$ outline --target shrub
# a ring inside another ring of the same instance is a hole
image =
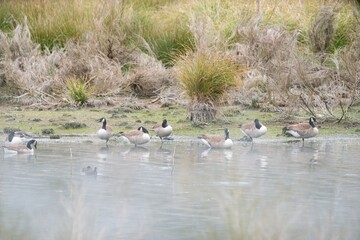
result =
[[[240,82],[237,76],[238,71],[237,66],[233,63],[231,59],[218,52],[213,53],[204,51],[199,51],[197,52],[183,55],[177,62],[177,69],[178,77],[186,93],[192,101],[205,102],[218,102],[225,92],[231,88],[238,86]]]
[[[238,76],[239,70],[232,60],[225,55],[219,52],[201,51],[189,52],[188,54],[182,55],[176,63],[177,75],[186,94],[190,99],[190,119],[195,120],[208,120],[213,118],[215,113],[212,106],[219,102],[226,92],[233,88],[238,86],[241,82]],[[200,109],[197,105],[201,105]],[[196,110],[195,113],[191,111]]]
[[[312,45],[312,50],[316,53],[323,53],[327,52],[330,46],[330,44],[333,38],[334,32],[334,24],[335,16],[334,9],[331,7],[322,7],[317,14],[315,18],[309,33],[310,41],[311,47]]]
[[[68,91],[70,99],[74,101],[77,104],[81,105],[86,103],[92,93],[92,91],[90,87],[89,82],[84,79],[78,78],[71,78],[66,81],[66,87]]]

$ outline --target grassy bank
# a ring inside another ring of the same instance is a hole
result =
[[[82,134],[89,135],[94,134],[101,125],[98,121],[101,117],[107,118],[115,133],[137,128],[143,126],[149,129],[156,123],[161,122],[165,117],[174,129],[174,137],[179,136],[185,136],[196,137],[206,133],[219,134],[223,134],[223,128],[229,128],[231,138],[236,139],[242,138],[243,136],[238,127],[239,124],[251,121],[257,117],[261,122],[267,126],[268,130],[267,134],[261,138],[270,138],[281,137],[282,129],[287,124],[296,122],[307,121],[308,115],[304,112],[300,112],[295,115],[287,116],[278,112],[262,112],[258,110],[244,109],[238,106],[227,106],[221,108],[217,119],[209,122],[205,125],[200,124],[196,125],[190,121],[186,119],[186,108],[182,106],[174,106],[166,108],[160,108],[149,105],[147,108],[137,110],[126,108],[111,107],[72,109],[51,110],[43,109],[27,109],[23,107],[2,107],[0,115],[0,133],[9,128],[16,128],[37,135],[48,136],[43,133],[43,129],[53,129],[53,134],[64,135],[73,135]],[[321,119],[318,124],[320,128],[320,136],[336,134],[359,134],[360,130],[360,108],[356,108],[351,114],[351,120],[338,124],[333,121],[322,122]],[[73,128],[68,124],[74,122],[79,123],[83,127],[77,128]]]

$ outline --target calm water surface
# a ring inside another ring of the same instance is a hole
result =
[[[5,155],[0,151],[0,239],[250,239],[360,239],[360,138],[353,137],[329,140],[321,139],[306,142],[302,148],[300,143],[288,143],[280,141],[256,141],[253,146],[237,142],[231,150],[210,150],[196,141],[173,142],[168,143],[153,142],[138,148],[116,142],[107,148],[102,144],[54,143],[39,140],[38,149],[34,155]],[[98,173],[96,177],[83,174],[82,169],[88,166],[97,167]]]

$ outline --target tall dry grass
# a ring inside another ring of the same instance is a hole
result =
[[[40,44],[43,49],[47,48],[51,49],[56,46],[60,46],[63,47],[68,40],[74,38],[79,39],[83,33],[91,29],[92,25],[93,11],[95,7],[95,1],[89,1],[59,0],[51,1],[37,0],[23,1],[16,0],[12,1],[2,1],[2,5],[1,9],[7,9],[8,12],[0,13],[0,20],[6,25],[11,16],[18,24],[22,24],[24,16],[26,16],[30,25],[32,38],[35,42]]]
[[[159,97],[163,99],[169,99],[180,91],[178,82],[173,72],[174,59],[183,56],[187,49],[198,51],[216,51],[232,57],[241,66],[245,65],[248,70],[242,90],[233,92],[232,102],[271,110],[289,107],[296,110],[302,108],[311,113],[319,113],[338,118],[334,110],[345,102],[351,102],[349,106],[359,100],[359,94],[354,90],[358,77],[344,62],[350,60],[357,62],[357,56],[348,56],[346,49],[354,49],[359,32],[358,19],[359,6],[353,1],[349,3],[332,0],[322,1],[301,0],[297,1],[245,1],[226,0],[180,1],[163,0],[159,1],[104,1],[100,0],[82,1],[67,0],[61,1],[32,0],[26,4],[22,1],[6,2],[0,6],[0,26],[2,30],[0,40],[0,84],[18,96],[31,96],[34,101],[52,102],[64,97],[65,82],[70,77],[86,78],[95,89],[95,95],[107,95],[121,92],[142,97]],[[345,100],[349,95],[352,100]]]

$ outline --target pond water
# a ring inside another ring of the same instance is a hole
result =
[[[50,142],[39,139],[38,149],[34,155],[5,155],[0,151],[0,239],[226,239],[360,239],[360,139],[355,136],[329,139],[314,138],[310,141],[292,143],[276,140],[257,139],[253,145],[236,141],[231,150],[209,150],[196,140],[176,141],[162,144],[156,140],[138,148],[120,143],[111,143],[107,149],[102,143]],[[82,170],[86,166],[97,167],[97,176],[85,174]]]

